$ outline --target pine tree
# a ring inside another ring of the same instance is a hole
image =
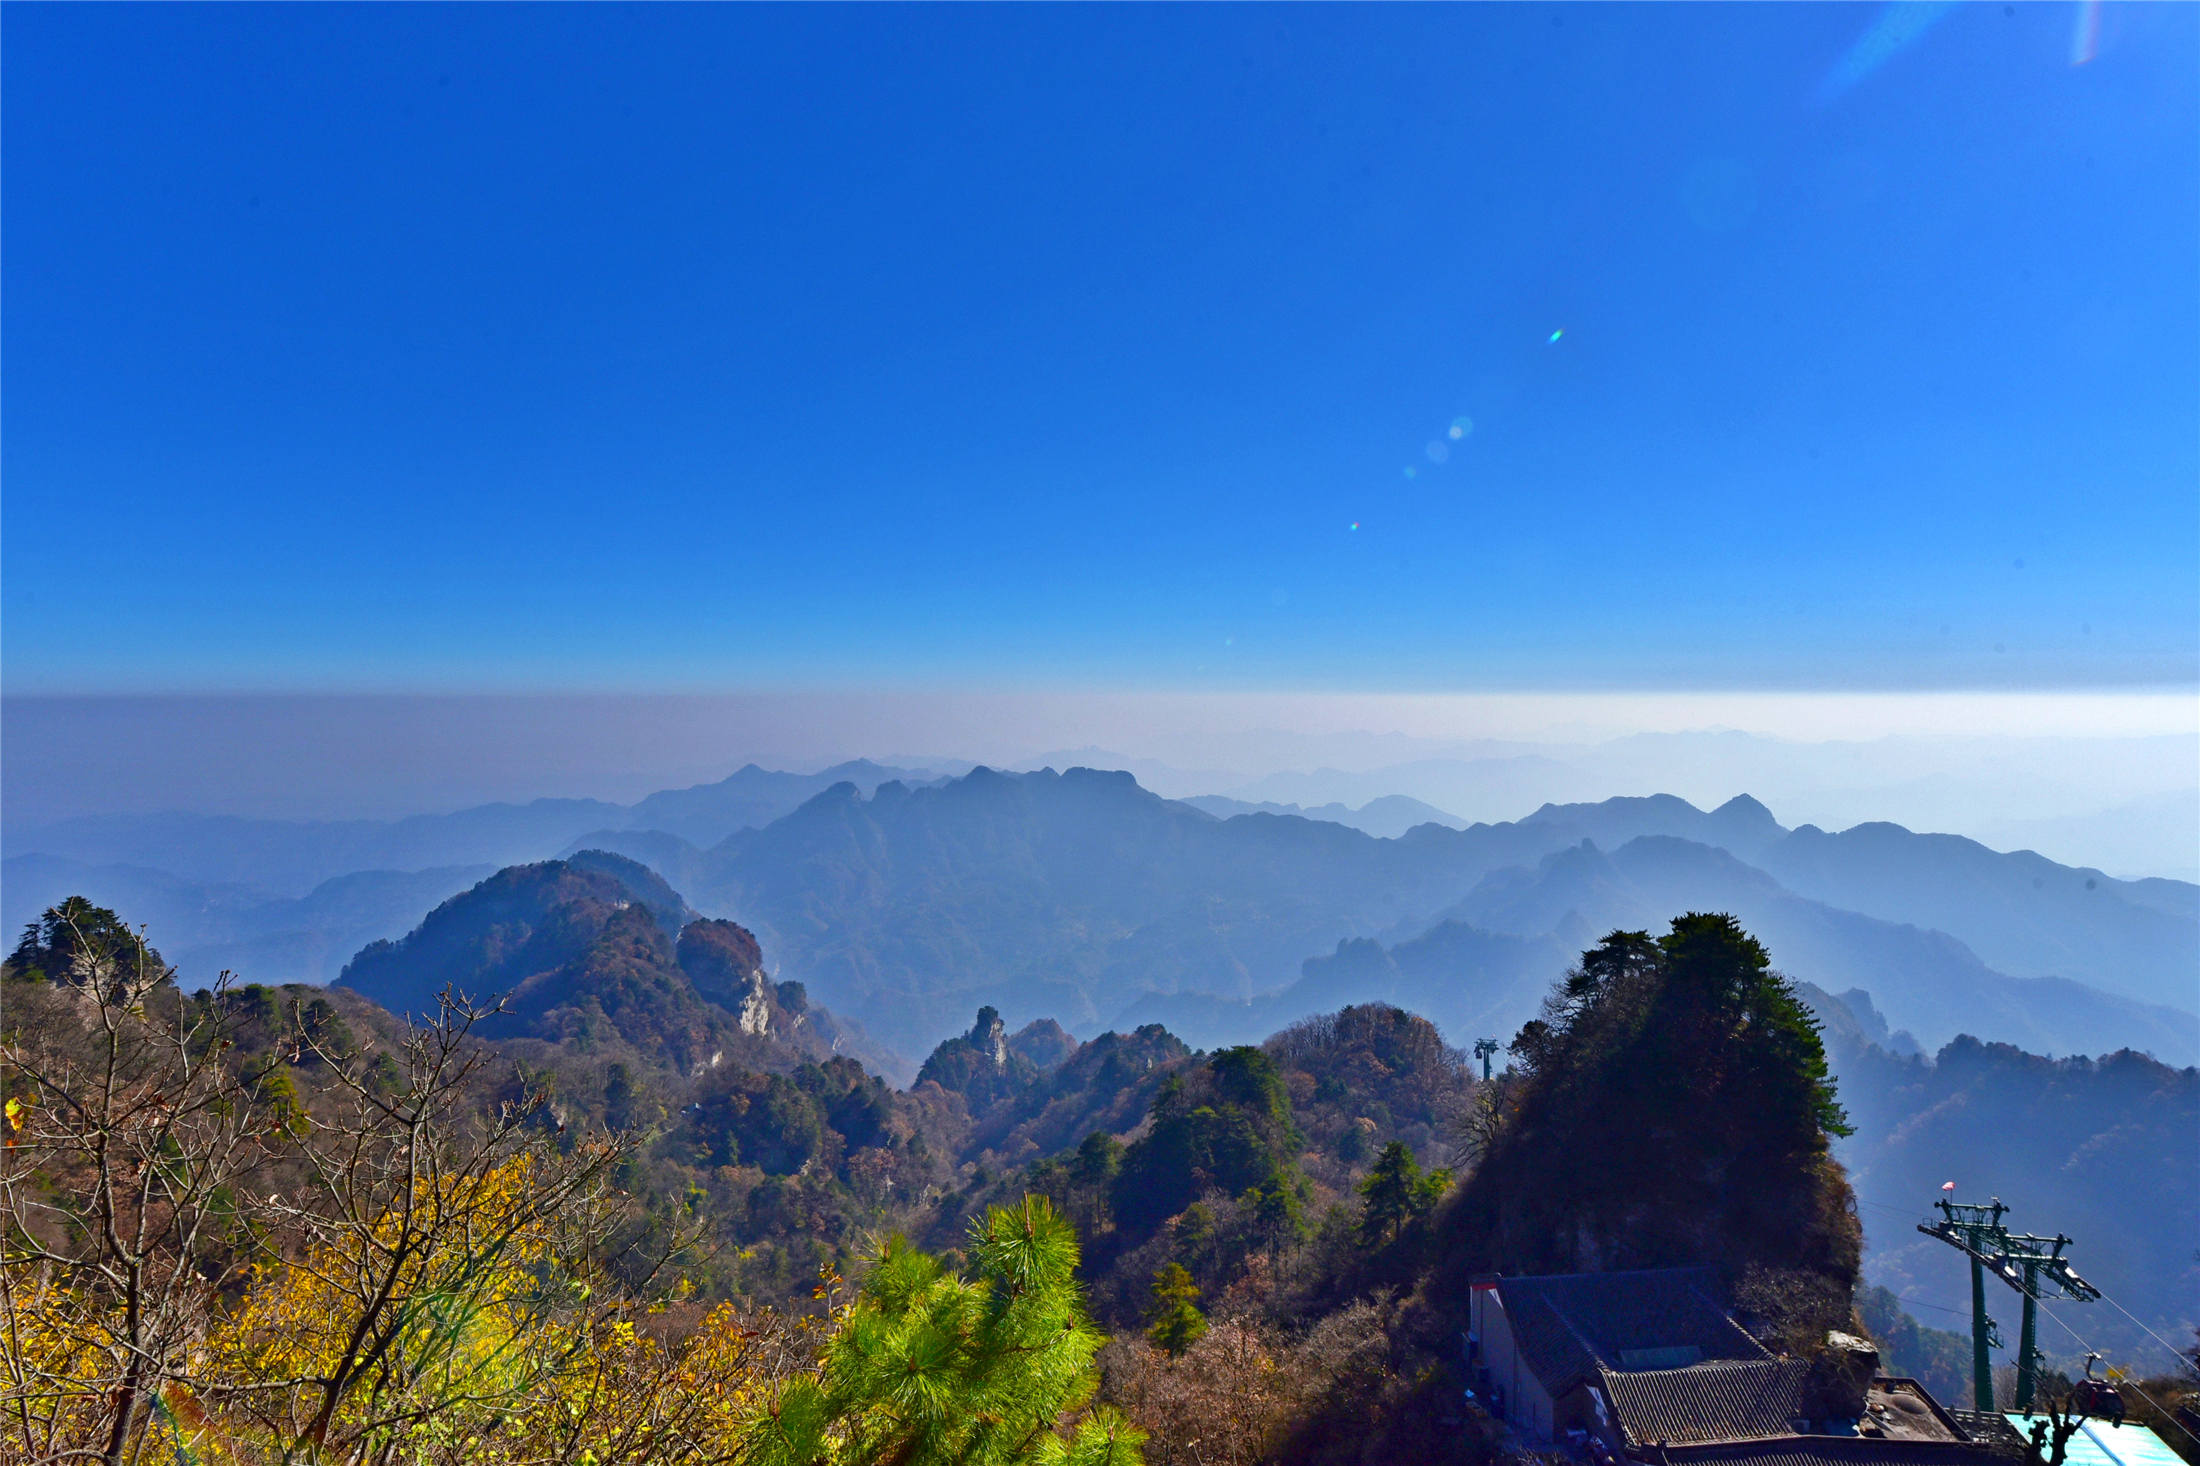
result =
[[[1665,935],[1616,930],[1587,951],[1511,1045],[1518,1067],[1501,1120],[1484,1133],[1478,1167],[1440,1221],[1448,1267],[1528,1272],[1711,1263],[1738,1277],[1752,1266],[1815,1275],[1810,1292],[1834,1302],[1796,1315],[1796,1328],[1838,1327],[1855,1281],[1861,1239],[1846,1178],[1829,1152],[1832,1139],[1849,1133],[1813,1015],[1765,949],[1728,914],[1690,913],[1674,919]]]
[[[168,980],[168,970],[160,955],[110,909],[98,907],[82,896],[71,896],[27,924],[18,944],[3,966],[8,975],[20,980],[78,983],[94,968],[106,971],[131,994]]]
[[[1201,1291],[1181,1263],[1170,1262],[1154,1274],[1151,1288],[1153,1301],[1147,1339],[1173,1357],[1180,1356],[1207,1333],[1208,1324],[1196,1304]]]
[[[957,1277],[898,1235],[882,1245],[856,1298],[841,1314],[814,1373],[796,1380],[751,1419],[747,1432],[750,1459],[764,1466],[891,1462],[922,1466],[1138,1466],[1143,1435],[1105,1407],[1090,1409],[1065,1436],[1058,1422],[1086,1406],[1098,1385],[1092,1360],[1104,1337],[1089,1323],[1075,1274],[1080,1252],[1075,1231],[1042,1196],[1027,1195],[1017,1208],[996,1207],[971,1228],[971,1277]]]
[[[1411,1151],[1402,1141],[1392,1141],[1384,1147],[1373,1170],[1358,1188],[1365,1202],[1359,1235],[1362,1246],[1375,1247],[1397,1238],[1415,1221],[1431,1211],[1451,1180],[1451,1172],[1440,1169],[1424,1175]]]

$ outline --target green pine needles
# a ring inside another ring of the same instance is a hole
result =
[[[817,1371],[794,1381],[749,1425],[747,1459],[765,1466],[875,1466],[1138,1466],[1143,1435],[1106,1407],[1085,1409],[1099,1383],[1093,1359],[1105,1338],[1088,1320],[1076,1271],[1080,1253],[1075,1230],[1043,1196],[1027,1195],[1016,1208],[996,1207],[971,1227],[969,1277],[957,1276],[897,1235],[886,1242],[822,1351]]]

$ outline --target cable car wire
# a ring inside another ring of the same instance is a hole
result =
[[[2171,1412],[2150,1396],[2136,1383],[2128,1379],[2116,1382],[2118,1390],[2128,1388],[2155,1409],[2166,1420],[2196,1445],[2200,1445],[2200,1434],[2196,1434]],[[2097,1353],[2093,1346],[2049,1308],[2044,1300],[2039,1303],[2040,1311],[2059,1325],[2088,1353]]]

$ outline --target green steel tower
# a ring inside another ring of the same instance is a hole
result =
[[[2039,1351],[2036,1346],[2036,1312],[2043,1285],[2055,1290],[2047,1296],[2090,1302],[2101,1297],[2099,1290],[2079,1277],[2061,1254],[2072,1239],[2062,1235],[2047,1237],[2010,1233],[2003,1238],[2003,1250],[1994,1265],[2001,1278],[2019,1291],[2023,1298],[2015,1408],[2028,1414],[2034,1398]]]
[[[2040,1353],[2037,1347],[2037,1306],[2044,1288],[2053,1290],[2045,1295],[2087,1302],[2101,1297],[2099,1290],[2078,1276],[2062,1253],[2073,1239],[2059,1234],[2052,1237],[2011,1233],[2002,1224],[2007,1208],[1996,1197],[1987,1206],[1937,1201],[1943,1220],[1919,1225],[1918,1230],[1966,1252],[1972,1267],[1974,1409],[1993,1410],[1990,1348],[1999,1343],[1992,1320],[1985,1313],[1984,1275],[1989,1271],[2020,1293],[2023,1300],[2015,1407],[2028,1413],[2034,1399]]]
[[[2006,1250],[2007,1233],[2000,1223],[2008,1208],[1995,1197],[1986,1205],[1966,1204],[1942,1200],[1935,1203],[1944,1216],[1940,1222],[1919,1224],[1918,1231],[1952,1245],[1969,1256],[1971,1272],[1974,1409],[1984,1412],[1993,1410],[1991,1348],[1998,1342],[1993,1321],[1986,1314],[1984,1279],[1986,1268]]]

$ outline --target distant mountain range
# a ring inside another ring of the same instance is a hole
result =
[[[1517,1023],[1574,951],[1611,926],[1653,926],[1681,909],[1732,910],[1771,942],[1776,958],[1798,977],[1870,991],[1894,1024],[1930,1047],[1967,1031],[2053,1053],[2139,1047],[2180,1063],[2200,1054],[2200,890],[2171,881],[2127,882],[1957,840],[1869,825],[1836,837],[1806,826],[1790,832],[1746,795],[1708,812],[1668,796],[1544,808],[1523,821],[1455,829],[1427,823],[1385,840],[1331,822],[1263,813],[1219,818],[1141,789],[1127,774],[1080,770],[1013,775],[982,769],[935,787],[832,788],[784,819],[703,850],[663,836],[597,832],[586,839],[657,866],[699,906],[752,923],[785,964],[892,1047],[917,1052],[987,1002],[1012,1022],[1053,1015],[1073,1027],[1161,1020],[1201,1042],[1254,1038],[1295,1017],[1358,998],[1385,995],[1446,1025]],[[1333,965],[1379,936],[1404,987],[1363,993]],[[1972,943],[1995,949],[2004,966],[1985,963]]]
[[[578,837],[604,827],[664,830],[686,842],[716,843],[737,829],[771,823],[826,788],[846,781],[867,792],[886,780],[928,781],[931,773],[857,761],[808,775],[747,767],[716,783],[657,793],[629,807],[595,800],[547,799],[389,821],[294,821],[183,814],[89,817],[9,834],[8,857],[0,866],[0,927],[13,932],[67,894],[80,894],[140,920],[158,933],[161,949],[189,980],[204,982],[225,968],[267,981],[331,982],[346,961],[367,942],[404,935],[425,910],[504,866],[542,860],[574,848]]]
[[[1481,1036],[1508,1038],[1533,1012],[1548,984],[1581,949],[1612,928],[1654,929],[1678,911],[1714,910],[1732,913],[1768,946],[1784,971],[1826,987],[1862,991],[1886,1010],[1904,1047],[1937,1046],[1962,1033],[1983,1034],[2042,1053],[2107,1052],[2131,1046],[2183,1064],[2200,1055],[2200,1022],[2189,1009],[2145,1003],[2060,978],[2012,978],[1989,968],[1963,943],[1939,931],[1881,920],[1800,897],[1720,848],[1662,835],[1645,835],[1607,853],[1586,839],[1536,863],[1493,872],[1428,929],[1388,947],[1370,938],[1341,942],[1333,953],[1305,962],[1299,982],[1244,1004],[1201,994],[1148,998],[1123,1016],[1162,1022],[1196,1042],[1227,1042],[1344,1001],[1381,999],[1424,1013],[1458,1041]]]
[[[542,858],[599,829],[660,829],[699,845],[715,844],[739,829],[771,823],[827,788],[846,782],[866,792],[889,779],[921,784],[935,777],[930,771],[883,767],[861,759],[812,774],[791,774],[748,765],[722,781],[653,794],[630,807],[591,799],[539,799],[526,804],[495,804],[392,821],[297,821],[186,814],[88,816],[9,834],[10,855],[39,853],[94,866],[122,864],[173,872],[200,883],[249,887],[266,894],[300,896],[336,876],[365,871],[415,871],[435,867],[485,865],[496,867]]]
[[[512,1013],[492,1032],[555,1048],[576,1062],[622,1059],[694,1079],[716,1068],[782,1071],[803,1059],[847,1053],[925,1094],[933,1083],[962,1097],[974,1126],[965,1143],[998,1164],[1068,1153],[1092,1130],[1132,1131],[1156,1087],[1199,1046],[1265,1038],[1296,1017],[1380,999],[1436,1017],[1458,1042],[1484,1033],[1506,1041],[1604,919],[1632,921],[1683,887],[1753,904],[1743,922],[1807,979],[1797,985],[1822,1022],[1842,1101],[1856,1132],[1837,1146],[1864,1209],[1869,1274],[1919,1307],[1957,1309],[1967,1301],[1961,1261],[1911,1229],[1948,1178],[1970,1195],[2000,1194],[2030,1224],[2078,1234],[2084,1272],[2160,1331],[2182,1327],[2200,1285],[2189,1239],[2200,1196],[2200,1154],[2190,1145],[2200,1074],[2128,1052],[2060,1059],[1958,1036],[1929,1053],[1891,1023],[1870,992],[1828,984],[1866,977],[1887,988],[1903,962],[1942,964],[1918,975],[1926,986],[1969,981],[1970,1030],[2034,1023],[2041,987],[1992,973],[1952,939],[1807,902],[1725,851],[1667,834],[1638,835],[1607,855],[1587,836],[1529,867],[1508,867],[1480,881],[1458,910],[1538,926],[1563,906],[1558,928],[1527,935],[1482,929],[1454,916],[1394,945],[1357,937],[1306,963],[1292,986],[1245,1003],[1192,992],[1151,996],[1082,1047],[1043,1016],[1014,1030],[995,1012],[963,1015],[918,1071],[907,1054],[882,1054],[798,983],[767,978],[768,957],[744,926],[697,916],[657,871],[601,850],[503,870],[438,906],[407,937],[364,949],[344,973],[344,984],[398,1011],[421,1009],[442,984],[511,994]],[[1125,790],[1123,780],[1068,774],[1049,779],[980,778],[917,819],[936,853],[980,841],[1002,905],[1034,889],[1002,875],[1029,854],[1043,870],[1046,842],[998,823],[1067,799],[1089,824],[1109,808],[1143,814],[1163,833],[1197,851],[1195,831],[1275,842],[1310,822],[1263,816],[1218,823]],[[1609,839],[1646,823],[1763,835],[1764,817],[1744,804],[1708,813],[1641,801],[1551,816],[1571,832],[1593,824]],[[878,840],[906,795],[887,791],[885,818],[851,793],[821,799],[798,826],[813,848],[838,849],[819,826],[852,830],[875,854],[867,879],[914,843],[907,829]],[[2141,1349],[2144,1336],[2111,1318],[2086,1318],[2086,1336]],[[781,1137],[755,1129],[742,1152],[769,1158]],[[1597,922],[1577,914],[1579,901],[1605,902]]]
[[[224,969],[262,980],[331,984],[350,957],[368,942],[403,935],[431,907],[495,872],[489,863],[412,871],[370,870],[328,878],[301,897],[278,896],[246,885],[203,883],[135,864],[92,865],[56,856],[33,854],[11,857],[0,868],[0,919],[9,933],[18,932],[40,912],[71,895],[80,895],[142,923],[188,984],[205,984]]]
[[[1510,1033],[1586,940],[1615,926],[1652,927],[1684,908],[1730,910],[1767,940],[1784,969],[1828,988],[1866,990],[1895,1028],[1929,1049],[1965,1032],[2051,1054],[2136,1047],[2181,1064],[2200,1056],[2200,887],[2169,880],[2129,881],[1892,825],[1789,829],[1747,795],[1707,811],[1668,795],[1544,807],[1521,821],[1468,826],[1405,797],[1289,811],[1213,796],[1166,801],[1124,773],[976,770],[955,779],[863,762],[802,776],[749,767],[722,781],[625,804],[547,800],[389,822],[292,823],[189,816],[79,820],[15,840],[0,892],[0,918],[16,927],[71,892],[135,913],[191,981],[228,966],[253,979],[326,981],[365,944],[404,935],[426,910],[501,867],[603,849],[647,865],[698,910],[755,928],[779,966],[910,1064],[988,1003],[1013,1024],[1052,1016],[1078,1031],[1158,1020],[1200,1044],[1256,1038],[1303,1014],[1379,996],[1434,1017],[1455,1040]]]
[[[1341,824],[1380,838],[1395,838],[1422,824],[1434,824],[1453,829],[1465,829],[1470,822],[1408,796],[1392,795],[1374,799],[1355,809],[1338,802],[1310,807],[1269,801],[1251,802],[1215,794],[1186,797],[1179,802],[1221,818],[1258,813],[1295,816]]]

